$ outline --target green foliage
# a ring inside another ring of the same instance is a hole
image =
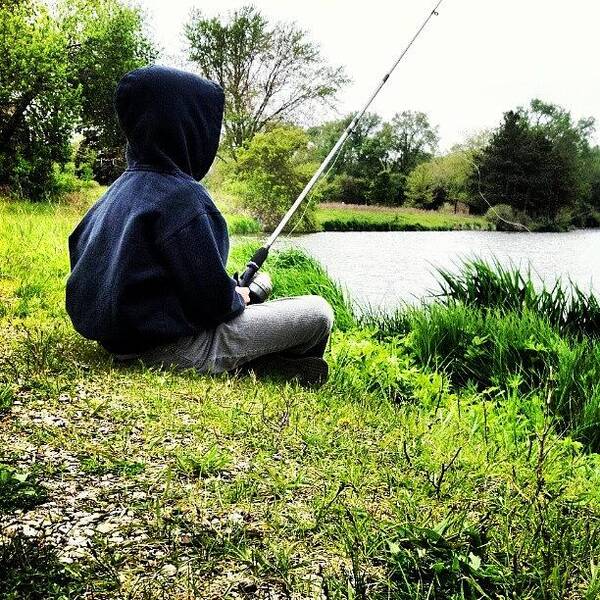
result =
[[[493,227],[482,218],[468,215],[431,211],[426,211],[406,208],[376,207],[354,207],[350,205],[329,204],[320,206],[317,212],[318,226],[325,231],[441,231],[465,229],[489,229]]]
[[[30,473],[17,471],[7,465],[0,464],[0,514],[20,509],[26,510],[45,501],[47,497],[45,490],[37,483]]]
[[[111,183],[125,169],[125,138],[118,123],[113,101],[116,84],[125,73],[153,62],[158,55],[145,30],[144,17],[140,9],[129,6],[118,0],[77,0],[62,3],[61,8],[62,18],[72,40],[76,40],[78,45],[72,66],[75,80],[81,89],[80,125],[78,129],[84,136],[78,155],[78,167],[84,171],[87,158],[93,157],[92,167],[95,179],[102,183]]]
[[[582,158],[580,166],[581,188],[581,196],[580,201],[572,213],[571,218],[573,224],[578,227],[600,227],[600,147],[597,146],[593,148],[585,149],[582,153]]]
[[[60,561],[58,550],[45,540],[32,539],[20,534],[8,536],[2,536],[0,543],[0,588],[3,599],[12,600],[19,599],[38,600],[69,600],[81,597],[87,586],[83,581],[79,580],[76,574],[77,570]]]
[[[12,5],[4,3],[0,5],[0,52],[3,58],[0,64],[0,184],[8,185],[17,194],[39,200],[55,194],[52,166],[55,162],[62,164],[68,161],[70,153],[70,136],[78,114],[81,90],[71,80],[70,58],[73,48],[60,23],[56,21],[44,3],[29,0]]]
[[[532,226],[530,218],[524,213],[517,211],[507,204],[498,204],[488,209],[485,214],[485,219],[494,225],[495,229],[499,231],[522,231]]]
[[[433,398],[439,393],[442,382],[435,374],[423,374],[404,351],[403,345],[394,339],[383,344],[375,338],[374,332],[368,329],[352,330],[349,334],[336,336],[331,355],[334,364],[331,385],[343,392],[348,387],[398,402],[417,401],[430,405]]]
[[[8,410],[12,405],[14,401],[14,394],[12,388],[9,384],[0,384],[0,415]]]
[[[61,1],[50,9],[41,0],[25,0],[17,3],[0,5],[0,51],[4,58],[0,67],[0,184],[7,185],[15,194],[35,200],[45,199],[61,194],[63,181],[57,181],[55,163],[59,170],[72,159],[70,144],[73,133],[78,130],[84,134],[83,148],[111,151],[118,136],[118,153],[122,154],[123,146],[114,115],[112,96],[116,82],[125,71],[144,63],[153,55],[142,31],[142,22],[139,9],[128,8],[116,1],[80,0],[73,2]]]
[[[291,126],[278,126],[264,133],[257,134],[247,146],[238,150],[237,162],[233,166],[233,176],[228,187],[240,200],[243,207],[260,221],[263,227],[268,230],[273,230],[308,181],[313,165],[307,163],[308,137],[302,129]],[[291,226],[300,230],[305,229],[314,230],[314,201],[309,198],[292,221]]]
[[[300,113],[316,106],[330,103],[340,88],[347,82],[342,69],[329,67],[321,56],[318,46],[308,40],[305,32],[292,23],[269,24],[268,20],[253,6],[245,6],[226,17],[206,18],[200,10],[194,10],[185,28],[190,60],[197,65],[204,76],[218,82],[224,90],[226,97],[225,128],[225,145],[235,154],[238,149],[250,142],[257,133],[264,131],[282,120],[294,120]]]
[[[471,156],[466,152],[455,151],[443,156],[433,158],[416,166],[409,174],[406,181],[406,197],[408,205],[428,209],[436,210],[440,208],[446,203],[450,203],[456,207],[458,203],[469,204],[470,198],[469,182],[472,175],[473,168]]]
[[[506,312],[528,310],[546,320],[561,333],[583,337],[587,336],[600,337],[600,305],[596,296],[590,292],[585,292],[571,282],[566,286],[558,279],[550,289],[543,285],[534,283],[530,270],[524,271],[514,266],[506,267],[496,261],[491,264],[480,260],[473,260],[463,263],[459,272],[439,271],[441,292],[435,295],[442,301],[449,304],[456,302],[479,308],[505,310]]]
[[[60,196],[80,191],[84,189],[93,189],[99,185],[91,178],[92,172],[83,170],[80,174],[87,178],[83,179],[77,175],[75,162],[68,162],[61,166],[57,163],[53,163],[53,169],[52,176],[55,195]]]
[[[321,265],[303,252],[293,249],[282,252],[277,252],[271,255],[268,262],[265,266],[265,270],[271,274],[274,285],[273,294],[275,298],[308,294],[316,294],[325,298],[332,306],[336,315],[335,322],[336,329],[347,330],[353,327],[356,322],[349,300],[337,284],[331,280]],[[234,247],[230,259],[230,268],[241,272],[250,257],[257,248],[251,244],[241,244]]]
[[[223,213],[227,223],[229,235],[246,235],[261,233],[261,227],[259,222],[253,218],[238,214],[233,214]]]
[[[475,208],[483,212],[490,205],[507,204],[517,211],[540,221],[539,228],[550,229],[561,211],[574,208],[578,203],[589,201],[591,187],[583,173],[583,165],[590,152],[589,140],[593,130],[593,119],[582,120],[577,123],[573,122],[570,113],[559,107],[533,99],[528,110],[520,109],[505,114],[503,123],[493,135],[488,145],[475,156],[476,169],[471,178]],[[487,204],[482,200],[481,195],[485,197]]]
[[[353,512],[347,515],[349,524],[340,527],[342,536],[352,558],[353,580],[350,594],[335,580],[329,582],[333,597],[350,598],[402,598],[461,599],[502,598],[506,590],[521,587],[508,566],[496,563],[494,555],[486,545],[485,525],[470,523],[468,517],[463,514],[445,518],[439,522],[426,526],[420,526],[413,523],[389,524],[380,528],[374,527],[366,513]],[[363,564],[368,562],[376,562],[385,571],[388,585],[376,591]]]
[[[391,149],[396,158],[393,161],[399,172],[406,176],[421,162],[429,158],[435,153],[439,139],[438,134],[438,128],[431,125],[426,114],[418,111],[404,111],[395,115],[390,123],[386,125],[387,133],[391,141]]]
[[[92,456],[81,459],[81,468],[83,472],[100,476],[110,473],[126,477],[134,477],[144,471],[145,465],[139,462],[120,459],[112,460],[108,457]]]
[[[368,317],[363,323],[376,329],[378,339],[388,340],[400,336],[416,364],[423,364],[434,370],[442,370],[457,387],[473,384],[480,390],[500,389],[509,391],[514,388],[525,394],[541,392],[562,429],[568,431],[596,452],[600,447],[598,424],[600,420],[600,342],[600,305],[595,295],[584,292],[572,284],[567,288],[559,281],[550,289],[533,284],[530,272],[524,273],[514,267],[506,268],[497,263],[490,265],[482,261],[466,262],[459,273],[440,272],[440,293],[436,295],[438,303],[424,307],[401,310],[395,315],[378,319]]]
[[[437,128],[432,127],[424,112],[406,111],[395,115],[390,122],[382,123],[381,118],[373,114],[365,115],[341,150],[331,170],[332,180],[325,182],[317,192],[320,201],[341,201],[362,204],[402,204],[404,199],[405,179],[418,164],[430,158],[435,151],[438,141]],[[352,114],[343,119],[327,123],[309,130],[318,160],[323,160],[352,119]]]
[[[186,450],[180,453],[176,457],[176,467],[181,473],[190,477],[199,478],[207,478],[218,474],[230,466],[231,460],[230,456],[215,446],[204,452]]]
[[[598,344],[585,340],[580,342],[563,338],[544,320],[528,311],[521,313],[504,313],[498,310],[486,311],[457,304],[449,307],[433,306],[426,310],[409,316],[410,328],[406,343],[416,360],[444,370],[457,387],[472,383],[482,390],[497,387],[506,391],[514,387],[522,393],[533,393],[541,391],[561,427],[583,442],[592,450],[599,450],[600,444],[597,425],[600,419],[600,389],[598,385],[600,348]]]

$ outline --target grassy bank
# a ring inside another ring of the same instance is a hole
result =
[[[320,205],[317,214],[318,225],[323,231],[439,231],[468,229],[483,230],[491,229],[491,225],[485,218],[466,215],[406,208],[391,208],[376,206],[347,205],[335,203]]]
[[[573,389],[595,382],[574,378],[568,392],[569,375],[582,371],[574,364],[554,362],[552,351],[565,354],[584,343],[587,365],[598,369],[591,336],[568,331],[541,315],[477,305],[464,298],[359,325],[344,297],[315,262],[296,252],[279,253],[270,264],[278,294],[323,293],[336,308],[337,326],[328,356],[332,369],[332,380],[319,391],[306,391],[293,384],[151,370],[140,365],[118,368],[102,350],[74,334],[63,310],[63,285],[69,268],[64,240],[82,212],[74,206],[38,207],[0,204],[0,583],[1,598],[438,598],[594,599],[600,592],[600,460],[589,450],[595,442],[575,421],[568,423],[554,401],[561,380],[565,403],[585,397]],[[236,245],[230,267],[239,268],[248,256],[249,247]]]
[[[326,203],[318,206],[316,221],[316,231],[436,231],[459,230],[488,230],[494,228],[485,218],[466,215],[406,208],[393,208],[378,206],[347,205],[340,203]],[[245,235],[261,233],[261,225],[256,219],[238,209],[233,198],[220,190],[216,190],[215,199],[227,222],[229,232],[233,235]],[[90,207],[106,190],[106,186],[94,186],[77,193],[68,194],[62,201],[62,206],[69,206],[78,212]],[[52,210],[45,204],[41,204],[37,210]],[[5,199],[5,203],[14,204]]]

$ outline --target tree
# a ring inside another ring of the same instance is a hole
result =
[[[426,114],[418,111],[404,111],[395,115],[390,123],[385,125],[390,142],[390,151],[388,159],[397,171],[406,176],[420,163],[430,158],[435,154],[439,140],[438,128],[431,125]]]
[[[61,5],[61,19],[70,38],[77,49],[73,62],[73,79],[81,87],[80,133],[84,136],[79,151],[80,162],[92,161],[95,178],[102,183],[111,183],[125,169],[125,138],[118,123],[113,101],[115,89],[121,77],[127,72],[153,62],[157,56],[157,52],[144,30],[143,14],[138,10],[122,4],[117,0],[71,0]]]
[[[402,204],[404,197],[405,180],[413,167],[432,156],[437,144],[437,129],[431,126],[426,115],[420,112],[406,111],[393,117],[391,122],[383,123],[379,116],[372,114],[365,115],[343,147],[332,169],[333,181],[322,193],[341,200],[360,203],[377,204]],[[350,115],[341,120],[333,121],[311,131],[317,155],[320,159],[324,158],[354,116]]]
[[[569,113],[562,108],[533,99],[528,110],[520,109],[506,113],[502,124],[492,136],[489,145],[475,156],[477,168],[472,179],[472,187],[475,195],[481,192],[488,203],[480,202],[478,209],[485,211],[489,204],[505,204],[536,219],[550,223],[562,211],[575,209],[590,192],[590,184],[585,181],[583,165],[584,158],[589,150],[589,137],[593,129],[593,119],[585,119],[574,124]]]
[[[80,89],[72,84],[69,59],[76,50],[49,11],[41,2],[25,1],[0,5],[0,52],[2,56],[0,63],[0,184],[7,185],[16,192],[39,199],[52,193],[52,163],[65,163],[69,157],[69,139],[79,111]]]
[[[583,194],[582,199],[577,208],[573,216],[573,221],[577,226],[586,227],[596,227],[600,226],[600,147],[596,146],[588,149],[585,153],[583,157],[580,171],[582,180]]]
[[[505,204],[532,216],[544,213],[555,214],[560,206],[559,195],[562,191],[553,190],[553,183],[556,178],[552,166],[552,144],[542,131],[531,127],[526,116],[516,110],[505,113],[503,125],[493,134],[489,145],[476,158],[478,169],[474,175],[473,186],[477,186],[488,202],[480,205],[482,212],[488,208],[487,203],[492,205]],[[546,193],[552,189],[551,197]]]
[[[339,89],[347,82],[341,67],[333,68],[326,64],[317,46],[306,38],[306,34],[292,23],[271,25],[255,7],[247,6],[230,13],[229,18],[206,18],[201,11],[194,10],[184,29],[189,48],[189,58],[198,68],[202,75],[219,83],[226,94],[225,131],[225,142],[235,158],[237,150],[247,143],[259,132],[280,121],[292,121],[318,104],[331,103]]]
[[[370,203],[372,187],[384,167],[387,150],[380,135],[381,127],[381,119],[377,114],[366,113],[347,140],[334,161],[329,172],[328,182],[324,182],[320,190],[321,195],[325,198],[360,204]],[[355,116],[349,115],[341,119],[332,121],[309,130],[316,160],[322,162]]]
[[[145,62],[150,57],[150,46],[143,34],[139,10],[126,7],[113,0],[61,0],[52,11],[41,0],[22,0],[17,2],[0,4],[0,49],[4,59],[0,64],[0,184],[8,185],[14,192],[36,199],[52,196],[57,191],[53,165],[63,165],[72,158],[70,144],[74,132],[78,130],[84,134],[84,144],[98,152],[105,148],[123,155],[124,144],[114,114],[112,98],[117,80],[128,70]]]
[[[453,204],[456,212],[458,203],[469,204],[470,200],[469,184],[473,169],[473,165],[468,154],[462,151],[455,151],[443,156],[433,158],[416,166],[406,179],[406,199],[410,205],[422,208],[435,210],[440,208],[445,203]]]
[[[241,200],[242,206],[254,215],[266,229],[273,229],[278,223],[308,181],[315,165],[308,162],[308,150],[309,138],[301,128],[290,125],[280,125],[265,132],[256,134],[246,147],[239,149],[237,160],[231,168],[229,187],[235,195]],[[310,227],[314,226],[314,200],[309,198],[298,216],[303,220],[302,226]]]

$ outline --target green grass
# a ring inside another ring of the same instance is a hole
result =
[[[375,327],[379,339],[402,339],[405,349],[418,363],[445,374],[456,387],[474,386],[479,390],[493,389],[510,390],[513,386],[524,395],[535,393],[544,396],[560,430],[568,433],[592,451],[600,451],[600,314],[597,298],[572,284],[566,285],[558,281],[550,288],[533,284],[530,273],[515,268],[473,260],[464,264],[458,273],[439,271],[440,290],[432,292],[437,303],[415,309],[402,309],[397,314],[379,318],[365,317],[363,323]]]
[[[224,213],[230,235],[246,235],[260,233],[261,229],[260,224],[256,220],[251,217],[239,214]]]
[[[0,597],[84,598],[231,598],[236,597],[469,599],[474,598],[595,599],[600,591],[600,460],[569,434],[549,392],[559,379],[566,391],[570,374],[596,364],[590,340],[567,337],[534,314],[501,313],[479,307],[439,306],[359,327],[345,297],[315,262],[294,251],[269,258],[277,294],[321,292],[333,303],[338,321],[328,356],[332,369],[331,381],[318,392],[272,381],[116,366],[105,352],[73,332],[63,309],[64,280],[69,270],[65,239],[84,207],[0,204],[0,386],[7,399],[0,415],[0,460],[11,476],[35,471],[35,481],[48,500],[0,516]],[[51,521],[43,536],[14,532],[14,524],[38,522]],[[237,244],[231,260],[231,269],[242,267],[252,248]],[[79,536],[87,540],[82,553],[70,554],[69,539]],[[87,517],[96,524],[77,525]]]
[[[325,231],[436,231],[473,229],[478,230],[485,230],[490,229],[490,224],[485,218],[459,214],[403,208],[389,208],[374,206],[363,206],[336,204],[322,204],[317,211],[317,220],[320,228]]]
[[[441,288],[438,297],[447,303],[459,302],[469,306],[490,309],[498,308],[506,312],[529,310],[542,317],[562,333],[567,334],[598,337],[600,333],[600,305],[595,295],[582,290],[571,281],[566,286],[559,278],[550,289],[544,285],[534,285],[531,270],[523,271],[513,266],[505,267],[496,261],[490,264],[480,260],[472,260],[463,264],[459,274],[443,270],[439,271]]]

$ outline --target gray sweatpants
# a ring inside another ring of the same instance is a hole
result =
[[[139,358],[148,365],[171,365],[183,368],[193,368],[201,372],[218,373],[233,370],[259,357],[270,354],[284,354],[288,356],[322,356],[328,338],[332,328],[334,315],[331,306],[321,296],[301,296],[270,301],[260,304],[247,306],[242,314],[230,321],[219,325],[216,329],[203,332],[154,349],[139,355],[117,356],[117,359]]]

